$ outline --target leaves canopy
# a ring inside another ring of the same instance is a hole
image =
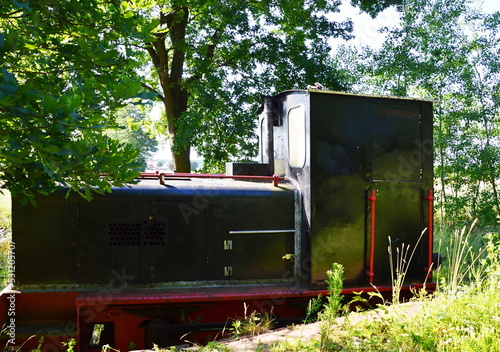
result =
[[[469,222],[477,217],[486,224],[493,224],[500,215],[500,119],[500,64],[500,13],[485,15],[470,8],[468,0],[462,0],[451,2],[443,0],[434,1],[414,0],[406,2],[402,9],[400,26],[385,30],[387,40],[379,50],[365,49],[363,53],[357,53],[355,49],[343,49],[343,58],[347,52],[352,59],[350,69],[356,66],[353,62],[360,57],[364,60],[358,67],[358,74],[349,76],[351,82],[357,81],[357,88],[364,92],[418,97],[435,100],[435,150],[437,189],[441,220],[445,223],[461,221]]]
[[[126,104],[150,97],[141,90],[145,87],[159,97],[165,108],[164,131],[170,134],[177,170],[184,171],[188,168],[190,147],[194,144],[209,166],[215,169],[229,159],[247,159],[255,156],[254,113],[259,93],[271,93],[292,88],[303,88],[308,84],[318,81],[329,89],[342,89],[336,69],[326,64],[332,37],[349,37],[352,26],[351,22],[336,23],[329,19],[329,13],[337,11],[340,0],[267,0],[263,1],[243,0],[136,0],[122,1],[70,0],[66,1],[38,0],[23,2],[13,0],[0,3],[0,145],[0,187],[10,189],[13,195],[32,196],[36,193],[47,193],[62,185],[67,185],[89,198],[92,190],[104,192],[131,179],[136,173],[136,151],[105,135],[105,127],[116,126],[114,112]],[[147,77],[142,67],[145,63],[148,55],[153,73]]]
[[[17,2],[3,1],[0,5],[0,53],[2,57],[0,73],[0,187],[9,189],[14,196],[22,196],[24,201],[38,193],[47,193],[62,185],[68,186],[90,199],[91,189],[100,192],[108,191],[112,185],[120,185],[134,178],[137,172],[135,158],[137,151],[103,135],[104,126],[113,126],[113,111],[128,102],[140,99],[142,90],[139,82],[134,80],[137,52],[128,38],[137,39],[132,20],[125,18],[123,9],[114,6],[112,1],[43,1]]]
[[[224,161],[231,159],[248,159],[255,155],[254,114],[260,93],[270,93],[286,89],[302,88],[317,81],[332,89],[343,89],[336,77],[336,70],[325,63],[330,52],[329,39],[339,36],[349,37],[352,27],[351,22],[337,23],[329,20],[328,14],[336,11],[341,1],[281,0],[254,1],[242,0],[199,0],[181,1],[169,0],[157,1],[141,0],[128,3],[135,17],[141,17],[144,22],[155,16],[158,27],[151,34],[153,38],[146,47],[153,63],[153,76],[148,85],[157,92],[164,104],[166,115],[162,123],[170,135],[174,154],[174,164],[177,171],[189,171],[189,150],[193,144],[208,166],[218,170]]]

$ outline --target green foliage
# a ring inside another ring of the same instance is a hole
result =
[[[390,236],[388,238],[389,242],[388,249],[390,268],[391,272],[392,292],[392,298],[391,303],[394,304],[400,303],[401,295],[401,290],[405,282],[406,275],[408,271],[413,265],[412,260],[419,243],[424,235],[428,231],[425,228],[421,233],[413,248],[408,244],[402,243],[400,247],[395,247],[395,251],[392,245],[393,243]],[[383,299],[383,298],[380,294],[380,298]]]
[[[500,345],[496,344],[495,335],[499,332],[500,324],[497,315],[500,302],[500,296],[498,292],[500,243],[497,236],[491,233],[486,236],[487,246],[487,257],[481,261],[477,260],[467,265],[467,259],[464,253],[468,252],[467,239],[464,231],[459,231],[462,242],[459,250],[450,253],[449,259],[452,264],[464,260],[453,276],[459,280],[449,282],[434,299],[423,302],[419,312],[409,316],[403,312],[404,306],[396,307],[392,310],[387,310],[388,314],[380,315],[379,319],[358,321],[353,325],[347,326],[348,339],[340,338],[348,346],[345,350],[387,351],[398,350],[439,351],[500,351]],[[483,272],[476,280],[466,282],[460,279],[469,276],[469,272]],[[451,264],[454,269],[458,266]]]
[[[135,160],[138,165],[140,165],[140,169],[144,171],[146,168],[146,160],[150,157],[152,153],[156,152],[158,148],[158,142],[155,137],[155,133],[151,129],[148,118],[148,114],[150,114],[150,106],[130,105],[118,110],[116,114],[116,127],[111,129],[106,129],[105,134],[115,140],[119,141],[123,144],[126,144],[131,146],[139,152]]]
[[[2,193],[0,193],[0,229],[10,230],[11,228],[11,202],[10,193],[5,191]]]
[[[346,317],[345,322],[335,329],[330,328],[327,341],[318,340],[280,343],[271,351],[312,351],[322,349],[332,351],[445,351],[449,352],[470,351],[500,351],[498,336],[500,329],[500,320],[498,316],[500,304],[500,240],[497,231],[491,231],[485,234],[482,229],[470,230],[452,231],[451,237],[458,237],[457,250],[450,251],[447,260],[452,268],[451,272],[457,272],[451,276],[459,279],[454,282],[448,281],[431,299],[420,297],[420,301],[394,305],[373,311],[367,316],[355,314]],[[469,250],[471,242],[475,244],[474,236],[479,236],[484,233],[484,254],[477,260],[469,261],[465,253],[474,251]],[[461,262],[458,266],[453,263]]]
[[[483,267],[478,264],[485,259],[485,229],[474,229],[475,221],[468,229],[464,227],[460,230],[450,231],[445,234],[438,234],[437,239],[438,244],[436,250],[446,258],[446,263],[436,274],[435,280],[443,287],[452,292],[456,292],[466,285],[481,278],[484,274]]]
[[[69,186],[87,198],[91,197],[92,191],[105,192],[113,185],[120,185],[133,179],[137,171],[135,160],[137,151],[105,136],[103,132],[105,126],[112,124],[112,112],[117,108],[131,101],[139,102],[145,97],[140,82],[134,79],[134,69],[139,63],[136,59],[134,44],[141,36],[136,33],[132,22],[122,18],[122,9],[113,5],[91,0],[83,1],[54,2],[48,7],[44,1],[16,2],[2,2],[0,10],[0,53],[3,58],[0,70],[0,187],[9,189],[14,197],[20,197],[25,202],[32,199],[38,193],[46,194],[61,186]],[[100,173],[106,173],[107,177],[100,177]]]
[[[342,66],[344,71],[354,71],[347,75],[347,80],[353,83],[356,92],[409,96],[434,100],[435,126],[434,130],[436,193],[439,220],[450,225],[469,223],[477,217],[482,225],[493,225],[500,214],[500,190],[498,181],[500,177],[500,104],[499,93],[500,69],[498,65],[500,49],[500,18],[498,14],[486,15],[472,10],[468,1],[440,1],[412,0],[397,8],[401,11],[400,26],[382,29],[387,38],[380,49],[365,49],[361,52],[354,48],[341,48],[336,63]]]
[[[72,338],[70,338],[68,342],[61,342],[62,345],[66,348],[66,352],[74,352],[76,347],[77,343],[76,339]]]
[[[38,344],[36,348],[30,351],[31,352],[42,352],[42,348],[44,340],[44,337],[43,336],[39,338]],[[32,337],[34,337],[33,335]]]
[[[310,299],[308,303],[306,317],[304,320],[305,324],[309,323],[314,322],[318,319],[318,314],[321,310],[323,307],[323,300],[321,295],[318,296],[318,297]]]
[[[244,336],[248,336],[253,337],[259,334],[262,334],[268,332],[272,329],[274,318],[272,312],[268,313],[267,312],[261,313],[254,311],[248,312],[248,306],[244,302],[244,315],[241,319],[237,319],[232,321],[230,330],[232,338],[238,338]]]
[[[165,118],[160,123],[172,140],[174,156],[174,167],[179,171],[190,166],[185,159],[192,144],[211,170],[219,169],[227,160],[248,160],[256,155],[255,112],[261,92],[267,94],[285,89],[298,88],[304,89],[308,83],[321,82],[328,88],[337,89],[342,88],[336,77],[336,69],[326,64],[330,49],[329,39],[335,37],[349,37],[352,27],[351,22],[335,23],[328,18],[329,13],[338,11],[339,1],[325,1],[295,0],[286,2],[266,1],[255,2],[200,0],[185,2],[144,0],[129,3],[129,10],[134,12],[134,18],[144,23],[153,18],[159,26],[150,32],[152,38],[145,46],[150,55],[153,71],[147,84],[164,104]]]
[[[324,306],[323,311],[320,312],[318,316],[321,321],[320,330],[321,337],[320,340],[320,350],[325,351],[329,350],[328,343],[329,336],[335,320],[337,318],[342,307],[342,299],[341,292],[343,288],[343,279],[344,269],[342,265],[337,263],[333,263],[331,270],[326,271],[327,277],[326,283],[328,284],[329,294],[327,298],[327,302]]]
[[[351,4],[354,6],[358,6],[363,11],[369,14],[374,18],[382,11],[387,8],[391,6],[397,5],[401,5],[405,2],[402,0],[381,0],[383,1],[377,0],[351,0]]]
[[[343,287],[343,278],[344,270],[343,265],[337,263],[333,263],[331,269],[326,272],[327,277],[326,281],[328,285],[329,295],[325,298],[327,298],[327,302],[324,307],[324,309],[320,316],[323,319],[333,319],[337,317],[342,307],[341,303],[343,298],[341,294]]]

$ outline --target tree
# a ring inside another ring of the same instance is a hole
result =
[[[351,4],[354,6],[358,6],[361,10],[369,14],[374,19],[377,15],[379,13],[388,7],[397,5],[398,6],[404,4],[404,0],[351,0]]]
[[[23,196],[25,201],[38,193],[48,193],[65,184],[90,199],[92,190],[103,192],[132,179],[137,173],[136,151],[106,136],[106,127],[115,125],[115,110],[129,103],[138,103],[152,96],[144,93],[145,88],[153,92],[163,103],[166,111],[164,126],[171,138],[177,171],[188,171],[190,147],[195,145],[207,164],[219,169],[222,162],[232,158],[247,159],[255,156],[254,119],[253,113],[259,92],[270,93],[289,88],[303,88],[309,83],[319,81],[329,88],[340,89],[335,69],[325,64],[329,51],[328,39],[337,36],[349,37],[351,22],[335,23],[328,20],[328,12],[336,11],[340,2],[335,0],[252,1],[246,0],[203,1],[199,0],[134,0],[118,2],[113,0],[69,0],[61,2],[50,0],[34,0],[27,2],[14,0],[0,3],[0,52],[2,56],[0,79],[0,177],[1,187],[11,189],[13,196]],[[148,54],[154,74],[148,79],[143,79],[143,65]]]
[[[92,190],[102,192],[109,191],[112,185],[119,185],[132,180],[137,173],[136,151],[104,135],[104,126],[113,125],[113,111],[131,101],[139,102],[144,95],[134,70],[142,61],[134,59],[138,53],[131,44],[142,34],[136,34],[133,24],[121,7],[114,6],[113,2],[83,1],[70,0],[62,2],[41,0],[26,2],[2,2],[0,6],[0,53],[3,59],[0,65],[0,187],[9,189],[13,196],[20,196],[24,202],[38,193],[48,193],[63,185],[68,186],[90,199]]]
[[[366,92],[431,99],[435,101],[435,173],[438,181],[436,187],[442,221],[450,223],[478,218],[491,225],[500,214],[499,190],[500,168],[500,107],[498,99],[500,72],[498,62],[499,58],[500,40],[498,34],[499,14],[486,15],[473,11],[466,0],[451,2],[443,0],[432,1],[412,0],[401,7],[401,26],[384,30],[388,38],[380,50],[365,49],[359,56],[365,60],[358,69],[365,79],[357,86]]]
[[[342,89],[336,79],[335,69],[324,64],[330,50],[328,39],[338,36],[349,37],[351,22],[337,23],[328,20],[327,13],[336,11],[340,1],[319,1],[305,0],[281,1],[272,0],[260,1],[227,0],[159,1],[137,0],[128,3],[129,9],[134,12],[136,20],[146,22],[155,15],[158,28],[151,34],[155,39],[145,44],[154,67],[154,78],[147,83],[151,90],[156,91],[165,108],[165,125],[172,144],[174,166],[177,171],[189,171],[189,156],[192,145],[196,145],[197,152],[204,157],[205,163],[217,169],[221,163],[232,158],[247,159],[255,156],[255,146],[253,132],[255,125],[254,111],[259,92],[268,93],[278,90],[294,88],[305,88],[307,84],[319,81],[329,88]]]
[[[147,160],[158,148],[158,143],[152,131],[150,131],[151,127],[150,123],[147,117],[151,112],[150,105],[143,106],[129,105],[118,110],[116,114],[116,120],[117,128],[107,129],[105,134],[113,139],[120,141],[124,144],[129,144],[140,152],[135,161],[139,164],[142,171],[146,170]]]

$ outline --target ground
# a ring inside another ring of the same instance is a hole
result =
[[[320,338],[320,328],[322,321],[310,324],[298,325],[291,327],[278,329],[265,334],[255,336],[246,338],[224,340],[220,342],[229,348],[231,352],[258,351],[265,352],[278,343],[286,341],[308,341]],[[420,310],[425,302],[411,302],[393,306],[386,309],[378,309],[361,313],[352,313],[345,317],[341,317],[337,318],[332,329],[341,329],[344,322],[348,320],[350,324],[354,324],[358,321],[364,319],[381,319],[382,315],[393,314],[397,310],[396,314],[402,314],[406,316],[414,314]],[[198,347],[190,347],[182,348],[181,346],[181,351],[196,351]]]

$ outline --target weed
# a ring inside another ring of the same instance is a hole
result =
[[[459,230],[453,231],[451,235],[439,242],[439,251],[443,251],[446,259],[446,263],[436,276],[436,280],[439,284],[438,288],[447,291],[456,292],[462,289],[462,286],[468,284],[473,281],[481,281],[485,274],[483,270],[483,266],[479,265],[486,256],[486,245],[484,231],[475,229],[476,221],[474,221],[467,231],[466,226]]]
[[[30,352],[42,352],[42,346],[44,341],[44,337],[43,336],[39,338],[38,344],[36,348],[31,350]],[[17,350],[19,351],[22,349],[20,348]]]
[[[341,303],[342,299],[341,293],[343,286],[343,277],[344,269],[342,265],[337,263],[332,263],[332,269],[327,271],[327,282],[329,290],[329,295],[327,298],[327,302],[324,306],[324,310],[319,313],[319,317],[321,321],[320,328],[320,351],[327,351],[327,344],[331,329],[334,324],[335,319],[339,316],[339,312],[342,307]]]
[[[0,284],[1,288],[0,289],[4,287],[8,284],[7,280],[8,270],[7,271],[8,265],[9,248],[11,241],[11,203],[10,194],[5,190],[4,193],[0,193]]]
[[[190,351],[203,352],[231,352],[230,348],[223,344],[219,342],[215,341],[210,341],[212,342],[208,342],[205,346],[196,346],[189,348]],[[183,351],[183,349],[179,350],[175,347],[173,346],[167,349],[164,349],[160,348],[156,345],[153,346],[153,351],[158,352],[176,352]]]
[[[248,312],[248,305],[244,302],[244,317],[233,321],[231,329],[230,329],[232,337],[237,338],[244,336],[256,336],[256,335],[268,332],[272,329],[274,318],[271,310],[271,313],[260,313],[256,311]]]
[[[302,352],[315,352],[319,350],[320,346],[320,342],[316,339],[306,341],[298,340],[287,340],[277,344],[269,349],[272,352],[295,352],[293,351]]]
[[[417,292],[413,303],[383,306],[359,318],[357,314],[348,315],[338,329],[333,329],[337,304],[336,300],[330,301],[332,307],[324,310],[320,315],[322,321],[319,340],[303,341],[288,341],[272,348],[273,352],[290,351],[436,351],[456,352],[463,351],[487,351],[500,352],[498,338],[500,331],[500,235],[491,229],[474,230],[471,228],[453,232],[452,238],[446,240],[446,267],[442,268],[437,275],[441,281],[440,289],[430,300],[426,290]],[[400,251],[394,253],[393,281],[397,287],[393,293],[393,300],[398,303],[399,295],[398,287],[404,280],[404,276],[412,255],[411,250],[408,246],[403,246]],[[358,293],[348,305],[368,302]],[[329,276],[329,286],[335,286],[334,281],[333,276]],[[378,296],[378,291],[372,294]]]
[[[66,347],[66,352],[73,352],[75,351],[75,347],[77,344],[76,340],[73,338],[72,338],[67,342],[61,342],[64,347]]]
[[[318,297],[310,299],[308,303],[306,317],[304,320],[304,324],[311,323],[317,321],[319,312],[320,312],[323,307],[323,302],[322,304],[323,299],[321,295],[321,293]]]
[[[417,248],[419,243],[427,229],[424,229],[421,233],[410,254],[410,245],[402,244],[401,249],[398,247],[396,247],[396,264],[394,267],[394,262],[392,250],[392,245],[391,236],[388,237],[389,243],[388,249],[390,265],[391,274],[392,290],[392,303],[396,304],[400,303],[400,296],[402,287],[403,287],[406,275],[411,263],[414,253]]]
[[[2,190],[0,193],[0,229],[10,230],[11,228],[11,201],[10,194],[7,190]]]
[[[456,248],[448,253],[461,258],[449,257],[452,265],[449,271],[451,279],[448,286],[442,286],[440,293],[431,300],[427,299],[419,303],[414,313],[408,314],[408,308],[416,306],[396,305],[379,311],[375,318],[357,320],[344,324],[345,334],[331,337],[331,341],[335,341],[343,346],[342,351],[364,350],[368,351],[500,351],[500,345],[495,338],[500,331],[500,319],[498,315],[500,304],[500,293],[498,289],[500,282],[500,242],[495,234],[486,235],[486,255],[484,259],[478,260],[467,255],[469,250],[466,243],[467,233],[463,230],[457,235],[457,239],[464,248]],[[467,283],[462,279],[471,273],[478,272],[480,266],[481,280]],[[473,263],[466,267],[465,263]]]

